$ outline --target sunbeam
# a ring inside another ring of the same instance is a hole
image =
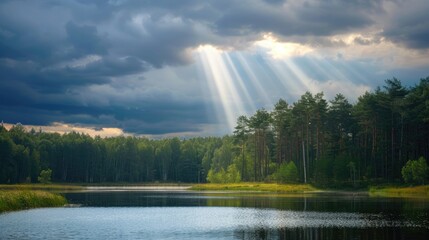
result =
[[[246,105],[249,106],[247,110],[251,112],[255,112],[256,111],[256,107],[249,93],[249,91],[244,82],[242,78],[238,72],[236,67],[232,61],[230,55],[227,53],[223,55],[228,67],[232,73],[234,77],[234,78],[237,82],[240,89],[240,94],[241,92],[244,96],[246,101]]]
[[[221,109],[217,108],[217,117],[219,122],[222,122],[223,117],[226,121],[227,131],[231,132],[234,128],[236,119],[238,116],[246,113],[240,93],[236,87],[233,75],[237,74],[230,72],[220,51],[211,46],[207,45],[205,46],[200,46],[197,50],[204,72],[206,78],[210,89],[210,93],[214,102],[220,101]],[[251,99],[249,95],[247,99]],[[242,91],[244,89],[240,87]],[[246,90],[241,92],[247,92]]]
[[[267,59],[268,62],[267,67],[268,65],[270,71],[272,71],[279,83],[280,82],[284,88],[285,92],[292,94],[296,97],[298,97],[304,87],[303,86],[301,82],[295,74],[293,74],[283,62],[270,58]]]
[[[328,84],[332,85],[333,82],[337,83],[347,87],[341,88],[341,92],[353,98],[356,98],[366,90],[369,89],[363,85],[357,85],[352,82],[348,76],[351,74],[356,75],[355,78],[359,77],[360,78],[364,78],[356,72],[352,72],[350,68],[346,67],[347,66],[342,63],[343,69],[339,68],[337,63],[336,65],[332,64],[330,60],[321,58],[323,57],[316,58],[308,58],[311,64],[316,68],[323,74],[326,79],[330,81]],[[337,89],[331,89],[334,90],[339,90]],[[323,90],[328,90],[327,88]]]
[[[297,79],[304,87],[301,92],[309,91],[313,93],[319,92],[320,90],[318,87],[313,84],[311,78],[309,78],[305,72],[291,59],[283,59],[285,60],[281,60],[285,63],[285,66],[291,70],[293,74],[297,77]]]
[[[263,106],[267,105],[271,106],[273,102],[272,100],[263,86],[257,76],[255,72],[251,67],[247,59],[240,53],[237,53],[237,58],[241,66],[242,66],[246,76],[247,76],[250,81],[251,85],[254,87],[256,92],[257,92],[258,98],[254,100],[259,100],[259,101]]]
[[[210,98],[215,110],[216,119],[225,132],[233,130],[238,116],[243,114],[248,115],[254,113],[258,107],[271,108],[280,97],[291,102],[295,101],[306,91],[313,93],[324,92],[326,97],[333,98],[337,93],[342,92],[351,97],[355,98],[369,89],[367,85],[358,84],[350,80],[348,76],[352,76],[356,79],[363,79],[363,76],[343,63],[339,64],[335,61],[320,56],[315,53],[309,53],[305,55],[295,56],[274,57],[270,54],[255,55],[250,52],[225,52],[208,45],[197,47],[196,54],[201,68],[208,86]]]

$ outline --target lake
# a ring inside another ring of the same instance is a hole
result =
[[[429,239],[429,201],[424,199],[370,197],[364,194],[331,194],[327,193],[292,195],[281,194],[198,192],[182,190],[93,189],[83,192],[63,193],[70,203],[81,207],[73,207],[37,209],[0,214],[0,239]]]

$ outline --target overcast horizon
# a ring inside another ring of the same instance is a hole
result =
[[[352,103],[366,91],[372,91],[387,79],[397,78],[406,86],[412,86],[429,75],[429,2],[425,0],[400,0],[302,1],[284,0],[152,1],[111,0],[89,1],[80,0],[58,1],[0,1],[0,121],[9,124],[20,123],[49,131],[66,132],[72,130],[94,135],[113,136],[126,134],[158,138],[162,137],[219,136],[232,132],[236,118],[240,115],[250,115],[260,108],[270,109],[281,97],[291,104],[307,91],[314,93],[323,92],[327,101],[342,92]]]

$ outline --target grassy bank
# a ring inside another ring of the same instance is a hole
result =
[[[9,184],[0,184],[0,190],[44,190],[48,191],[83,190],[87,187],[101,187],[105,186],[112,187],[120,187],[125,186],[123,187],[144,186],[192,186],[188,183],[162,182],[148,182],[138,183],[116,182],[104,182],[102,183],[55,183],[49,184],[31,183]]]
[[[205,184],[199,184],[191,186],[191,190],[220,191],[257,191],[270,192],[293,193],[300,193],[317,191],[318,189],[308,184],[288,184],[266,183],[232,183],[220,184],[209,183]]]
[[[8,211],[13,211],[33,208],[48,207],[53,207],[64,206],[67,202],[65,198],[57,194],[42,191],[34,190],[0,190],[0,213]]]
[[[429,185],[424,185],[422,186],[409,187],[389,186],[382,186],[370,187],[369,192],[370,196],[396,197],[418,197],[429,198]]]
[[[0,190],[35,190],[54,191],[75,190],[82,190],[83,188],[84,187],[75,185],[67,184],[48,184],[31,183],[27,184],[0,184]]]

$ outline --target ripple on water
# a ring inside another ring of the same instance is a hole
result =
[[[231,237],[237,229],[259,229],[310,228],[338,228],[351,229],[401,227],[418,227],[428,229],[427,225],[404,220],[392,219],[382,214],[319,212],[289,211],[283,210],[246,208],[222,207],[125,207],[119,208],[115,207],[101,208],[84,207],[82,208],[68,208],[38,209],[4,214],[0,215],[0,239],[89,239],[96,238],[100,239],[137,238],[198,238],[213,239],[220,236]]]

